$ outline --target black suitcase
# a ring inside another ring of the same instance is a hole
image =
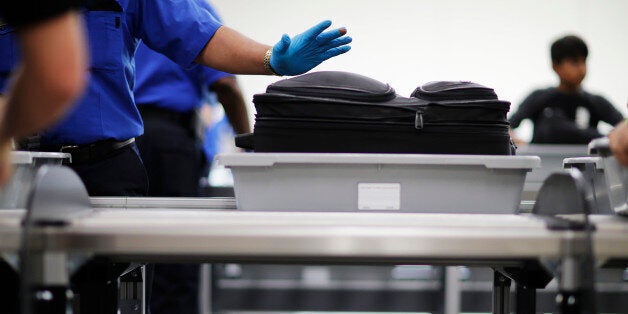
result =
[[[407,98],[397,95],[394,89],[388,85],[364,76],[350,72],[315,72],[279,81],[268,86],[266,93],[254,95],[254,102],[257,112],[253,134],[236,137],[236,145],[257,152],[318,152],[341,153],[408,153],[511,155],[511,145],[506,118],[509,103],[492,99],[486,95],[492,89],[469,83],[450,83],[455,87],[442,90],[433,88],[441,85],[427,85],[414,92],[415,97]],[[472,94],[479,94],[480,101],[464,100],[470,105],[466,111],[460,100]]]

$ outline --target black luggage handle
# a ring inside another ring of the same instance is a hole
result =
[[[254,133],[247,133],[245,134],[239,134],[235,136],[235,146],[246,150],[254,150],[255,147],[254,142]]]
[[[423,116],[422,112],[421,111],[417,111],[415,117],[415,123],[414,125],[416,130],[422,130],[424,125]]]

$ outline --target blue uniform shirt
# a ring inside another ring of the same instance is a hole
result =
[[[185,69],[162,55],[140,43],[136,55],[136,84],[134,90],[137,105],[150,105],[180,112],[185,112],[193,110],[200,106],[208,87],[222,77],[233,75],[200,65],[196,65],[189,69]]]
[[[134,54],[140,39],[151,48],[164,54],[180,65],[186,67],[192,66],[194,60],[221,25],[209,12],[194,1],[184,0],[99,0],[88,2],[98,4],[84,13],[89,39],[91,56],[90,81],[84,95],[64,119],[53,128],[42,134],[42,145],[77,144],[84,144],[107,139],[122,140],[141,135],[143,131],[142,121],[135,105],[134,97],[132,92],[135,78]],[[4,49],[4,40],[0,38],[0,49]]]
[[[233,75],[200,65],[195,65],[191,68],[185,69],[164,56],[147,47],[141,42],[136,53],[136,84],[134,90],[137,105],[151,105],[166,109],[182,112],[194,110],[203,103],[203,99],[208,87],[221,78]],[[216,20],[221,21],[220,17],[211,5],[205,1],[198,3],[209,12]]]

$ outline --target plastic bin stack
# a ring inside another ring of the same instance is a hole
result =
[[[628,216],[628,168],[621,165],[618,162],[613,156],[609,146],[608,138],[600,138],[591,142],[589,146],[590,152],[597,154],[601,157],[608,190],[608,194],[610,207],[614,213],[625,216]]]

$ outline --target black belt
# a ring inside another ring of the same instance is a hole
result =
[[[52,147],[45,147],[44,151],[57,151],[71,154],[71,162],[74,164],[85,163],[91,161],[100,160],[114,152],[135,143],[135,137],[124,141],[109,140],[105,140],[83,145],[71,145]]]

